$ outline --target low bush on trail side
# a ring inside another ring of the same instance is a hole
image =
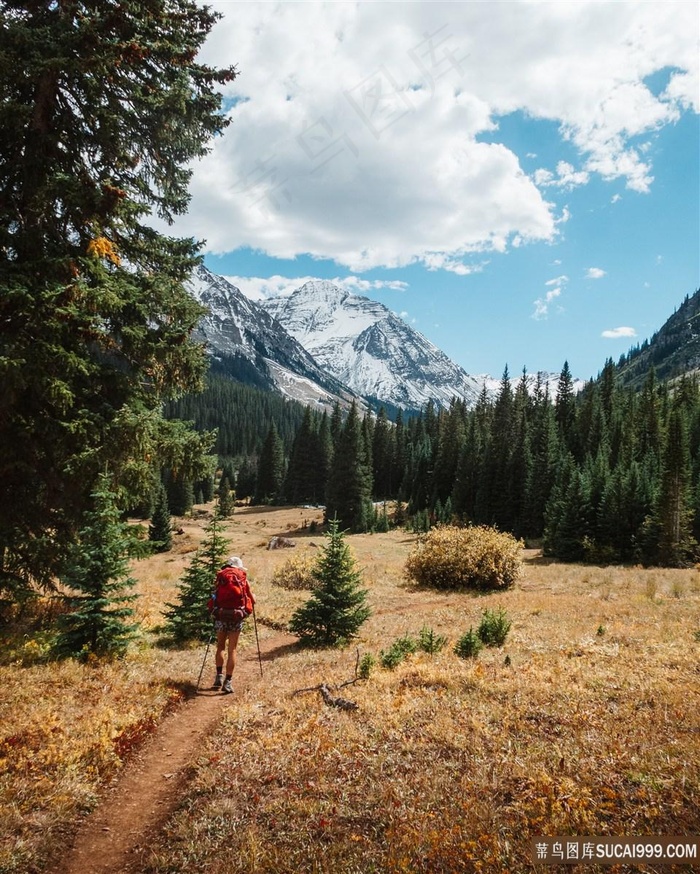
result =
[[[522,563],[521,559],[522,543],[511,535],[487,526],[476,526],[463,528],[455,526],[441,526],[431,530],[419,543],[406,561],[405,577],[420,584],[441,589],[473,588],[483,590],[502,589],[513,585],[521,574]]]
[[[281,588],[294,591],[310,591],[318,587],[319,581],[314,574],[314,562],[312,558],[304,555],[297,555],[289,558],[276,568],[271,579],[272,584]]]

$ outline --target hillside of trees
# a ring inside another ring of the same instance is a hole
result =
[[[660,381],[668,381],[688,373],[700,371],[700,289],[692,295],[687,295],[682,304],[652,338],[634,347],[625,355],[621,356],[616,368],[616,374],[622,385],[638,389],[642,387],[646,375],[651,367],[655,367],[657,376]]]
[[[564,364],[554,398],[541,383],[529,394],[524,373],[515,390],[505,370],[497,398],[491,400],[484,391],[474,409],[455,399],[447,411],[429,404],[416,416],[390,421],[385,412],[361,415],[354,405],[346,415],[337,406],[331,415],[283,404],[284,417],[272,396],[214,378],[206,392],[178,407],[178,415],[193,419],[197,427],[209,428],[219,423],[222,467],[238,498],[257,502],[325,504],[328,518],[336,514],[344,527],[354,531],[376,530],[392,522],[406,522],[418,531],[454,519],[467,523],[490,524],[532,542],[542,542],[545,553],[562,560],[683,565],[697,560],[700,535],[700,390],[697,377],[687,376],[672,385],[658,380],[653,369],[648,372],[640,392],[620,385],[613,362],[608,360],[599,378],[575,396],[568,364]],[[381,506],[384,501],[398,506],[397,518],[389,520]]]

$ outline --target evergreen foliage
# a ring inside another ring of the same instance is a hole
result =
[[[190,512],[194,503],[194,492],[193,481],[182,472],[175,474],[171,471],[167,471],[165,477],[166,491],[168,500],[168,504],[172,514],[176,516],[185,516]]]
[[[168,221],[186,210],[192,160],[207,152],[207,141],[227,125],[217,87],[235,78],[234,69],[216,70],[195,60],[217,16],[192,0],[36,2],[11,1],[0,5],[0,379],[0,586],[14,590],[37,584],[49,587],[71,549],[100,473],[106,470],[133,504],[154,487],[154,460],[197,476],[212,437],[161,417],[163,400],[198,388],[205,365],[205,350],[190,337],[203,311],[182,286],[198,260],[198,245],[191,239],[175,239],[152,229],[152,213]]]
[[[135,614],[131,605],[137,596],[131,591],[136,582],[129,574],[128,557],[134,553],[135,541],[129,535],[129,526],[120,520],[120,514],[107,477],[102,475],[93,496],[93,508],[87,511],[76,541],[66,556],[61,582],[72,591],[64,598],[69,611],[59,617],[53,651],[56,656],[81,658],[122,656],[136,631],[137,625],[129,621]]]
[[[504,644],[512,624],[503,608],[500,608],[496,611],[488,609],[484,610],[477,632],[479,638],[485,646],[492,647],[499,647]]]
[[[371,498],[372,483],[370,462],[368,458],[367,444],[356,406],[353,402],[343,427],[339,428],[328,485],[326,507],[326,521],[337,516],[339,525],[354,532],[368,531],[373,523],[374,513]]]
[[[483,648],[483,643],[479,636],[474,630],[470,627],[469,631],[465,632],[456,643],[454,650],[455,654],[466,660],[470,658],[476,659]]]
[[[148,539],[152,543],[155,552],[166,552],[170,550],[172,546],[172,527],[170,511],[165,486],[161,483],[157,491],[154,509],[151,521],[148,531]]]
[[[393,522],[423,533],[440,524],[492,526],[543,547],[546,553],[561,560],[605,562],[627,561],[681,565],[700,559],[700,391],[696,375],[665,385],[650,369],[638,391],[625,389],[613,361],[607,360],[600,376],[575,395],[568,362],[561,371],[553,400],[540,374],[532,380],[525,371],[514,387],[506,367],[496,399],[489,398],[485,385],[473,410],[457,399],[440,411],[431,403],[415,415],[398,412],[392,424],[382,408],[375,418],[353,407],[345,414],[338,403],[330,416],[294,407],[296,419],[269,409],[271,420],[249,388],[247,413],[235,416],[235,427],[257,433],[256,454],[222,458],[236,475],[242,497],[253,495],[255,481],[275,480],[285,460],[261,450],[265,435],[255,423],[265,418],[268,440],[273,419],[289,463],[282,490],[284,499],[294,503],[326,503],[326,519],[337,513],[342,527],[354,531],[384,531],[389,520],[371,502],[395,501],[397,509]],[[682,309],[686,313],[700,301],[697,292]],[[198,419],[196,404],[188,409]],[[217,419],[206,419],[209,427],[217,424]]]
[[[217,500],[218,498],[217,509],[218,515],[222,518],[228,518],[233,514],[235,502],[229,481],[228,476],[224,474],[221,478],[217,492]]]
[[[362,624],[369,618],[371,611],[366,602],[367,591],[361,588],[361,576],[355,565],[355,561],[345,540],[336,517],[330,521],[325,544],[318,556],[314,570],[318,584],[309,600],[293,614],[289,624],[290,631],[298,635],[304,644],[315,647],[326,647],[344,644],[354,637]]]
[[[283,444],[273,423],[264,442],[259,461],[254,501],[256,503],[276,503],[281,500],[285,473],[285,463]]]
[[[165,604],[163,633],[177,644],[181,644],[191,641],[201,641],[208,640],[212,631],[212,621],[208,614],[207,603],[214,589],[215,578],[225,556],[228,542],[221,534],[221,516],[217,512],[205,529],[202,542],[177,587],[177,602]]]

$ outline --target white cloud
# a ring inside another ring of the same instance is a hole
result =
[[[249,299],[257,301],[277,297],[289,296],[308,281],[319,281],[318,277],[309,276],[299,277],[286,277],[275,275],[267,278],[255,277],[225,276],[224,278],[239,289]],[[404,291],[409,287],[407,282],[396,280],[387,281],[377,280],[365,280],[353,275],[335,278],[328,280],[342,289],[361,296],[372,290],[385,289]]]
[[[534,301],[534,311],[531,318],[538,320],[545,319],[548,317],[552,305],[561,295],[564,287],[570,279],[565,274],[545,282],[545,286],[549,289],[544,296],[539,298]],[[560,311],[563,308],[559,307]]]
[[[607,275],[605,270],[597,267],[589,267],[586,274],[586,278],[595,280],[600,279]]]
[[[616,328],[602,331],[601,337],[611,339],[626,338],[633,338],[637,336],[637,332],[634,328],[621,326]]]
[[[622,199],[621,195],[616,193],[611,199],[611,203],[614,204],[618,202]]]
[[[635,143],[698,104],[697,11],[691,3],[516,3],[267,3],[218,1],[212,6],[223,14],[202,54],[205,61],[223,65],[236,63],[242,74],[225,90],[228,98],[237,100],[230,111],[232,125],[214,142],[211,153],[195,166],[189,215],[178,220],[176,231],[206,239],[206,251],[218,254],[246,246],[286,259],[303,253],[330,259],[353,271],[418,263],[464,275],[473,271],[477,253],[507,251],[511,246],[556,239],[570,214],[544,199],[538,186],[561,191],[587,184],[594,173],[607,180],[620,179],[633,191],[647,192],[654,181],[651,157]],[[523,173],[519,155],[498,139],[497,118],[515,112],[556,123],[565,142],[554,169]],[[676,70],[663,94],[654,96],[643,83],[646,76],[670,65]],[[570,158],[572,145],[578,155],[577,169]]]
[[[570,163],[563,161],[559,161],[556,168],[557,175],[555,176],[551,171],[544,169],[539,169],[534,172],[534,180],[536,184],[545,187],[554,186],[568,191],[578,186],[589,183],[590,175],[587,171],[576,171],[574,167]]]

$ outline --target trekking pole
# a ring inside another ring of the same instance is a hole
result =
[[[212,627],[207,644],[204,657],[200,671],[197,683],[196,691],[198,692],[204,668],[208,654],[211,642],[213,638],[214,630],[214,624]]]
[[[253,613],[254,625],[257,647],[261,677],[263,676],[262,662],[261,655],[259,640],[258,635],[257,624],[255,612],[255,606],[253,603]]]

